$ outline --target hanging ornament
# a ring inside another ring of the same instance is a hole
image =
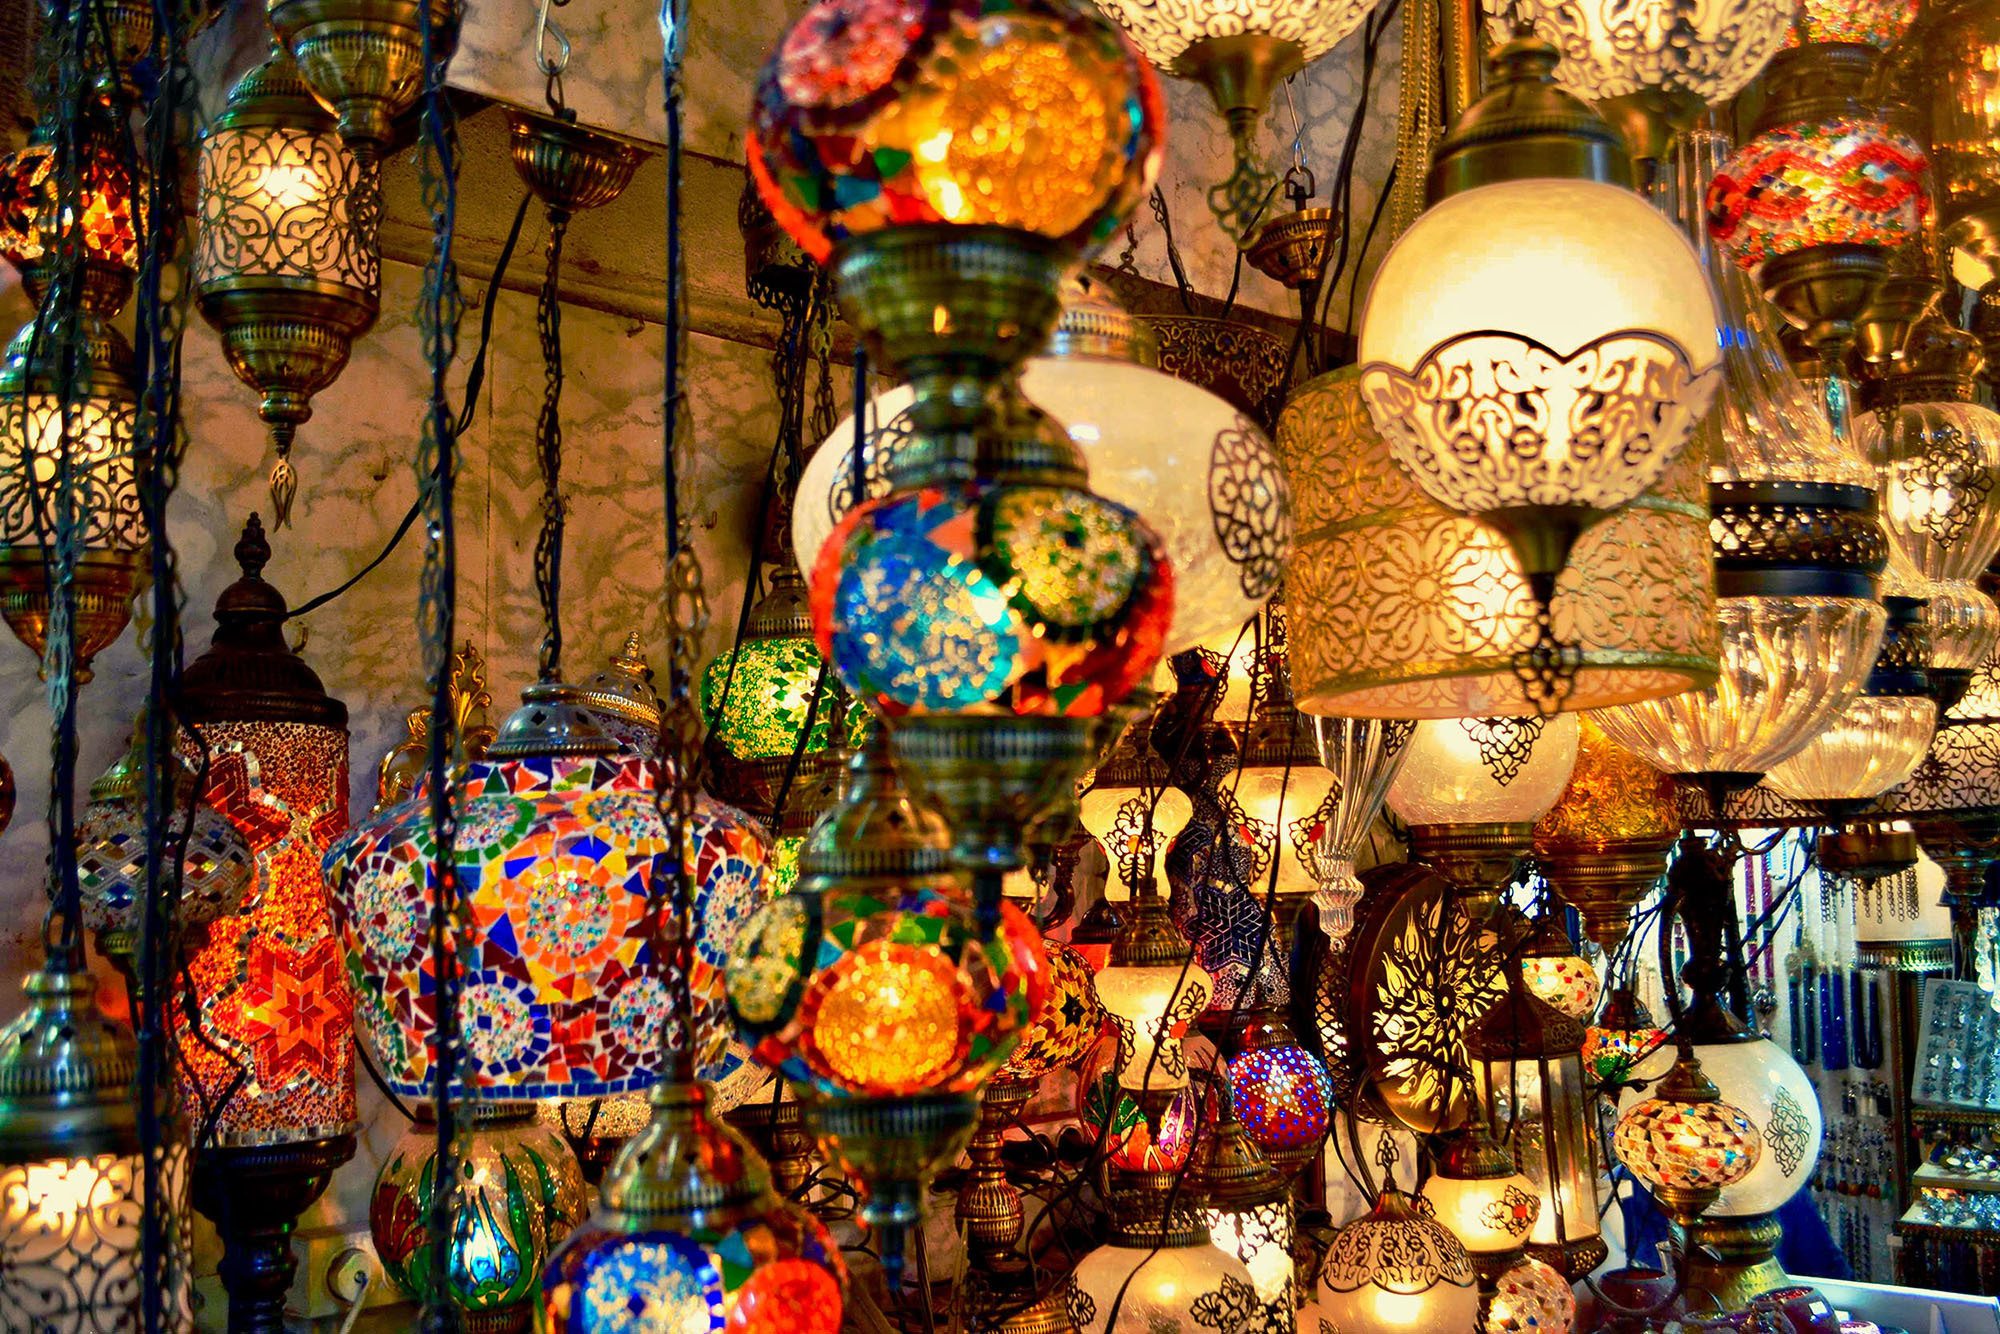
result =
[[[1405,759],[1414,724],[1406,721],[1314,716],[1312,720],[1321,762],[1334,775],[1333,802],[1320,846],[1322,875],[1315,896],[1321,930],[1337,946],[1352,928],[1354,910],[1363,890],[1355,869],[1355,857],[1373,825]]]

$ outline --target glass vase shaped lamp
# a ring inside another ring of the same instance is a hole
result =
[[[1334,803],[1320,846],[1323,874],[1314,895],[1322,931],[1337,945],[1353,927],[1354,909],[1364,891],[1355,869],[1355,858],[1404,763],[1414,724],[1407,721],[1313,716],[1312,723],[1321,761],[1334,777]]]
[[[1552,807],[1568,783],[1577,755],[1579,726],[1575,715],[1553,717],[1429,720],[1418,723],[1407,748],[1407,756],[1388,794],[1389,807],[1411,828],[1412,856],[1437,870],[1459,890],[1465,911],[1480,921],[1491,914],[1518,858],[1530,851],[1535,823]]]
[[[1439,504],[1494,525],[1514,548],[1534,598],[1538,638],[1517,665],[1538,712],[1556,711],[1574,674],[1574,649],[1557,641],[1551,620],[1556,581],[1583,531],[1657,482],[1688,441],[1719,384],[1714,310],[1694,252],[1676,228],[1633,193],[1622,141],[1590,108],[1553,85],[1557,49],[1533,37],[1512,41],[1493,58],[1494,89],[1456,123],[1435,151],[1427,185],[1430,207],[1398,241],[1377,271],[1362,318],[1358,357],[1366,406],[1397,460]],[[1532,295],[1560,287],[1577,299],[1553,304]],[[1547,150],[1523,156],[1514,141],[1526,134]],[[1439,271],[1458,275],[1442,296],[1434,280]],[[1586,382],[1598,391],[1586,401],[1576,387]]]
[[[746,144],[750,173],[773,216],[808,253],[831,265],[844,310],[876,348],[880,365],[911,374],[913,440],[890,466],[891,493],[848,513],[813,561],[811,606],[820,647],[850,690],[884,717],[911,782],[949,816],[960,859],[988,913],[1022,857],[1022,831],[1062,799],[1091,757],[1096,722],[1151,671],[1172,618],[1172,573],[1159,540],[1135,514],[1090,492],[1082,456],[1059,426],[1002,382],[1043,344],[1059,316],[1061,282],[1114,232],[1158,175],[1162,106],[1153,72],[1102,15],[1061,0],[1044,0],[966,19],[939,9],[914,15],[901,0],[819,0],[786,33],[759,77]]]
[[[242,76],[203,139],[199,157],[198,216],[193,272],[198,309],[221,337],[225,357],[237,377],[260,395],[259,416],[267,424],[276,459],[269,483],[277,527],[287,525],[298,482],[290,457],[297,428],[312,416],[311,398],[334,382],[345,368],[353,342],[372,326],[379,311],[379,177],[362,166],[337,134],[335,119],[311,93],[288,52],[278,43],[265,61]]]

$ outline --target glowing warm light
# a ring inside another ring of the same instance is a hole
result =
[[[1403,765],[1389,792],[1388,806],[1411,825],[1490,823],[1534,823],[1553,806],[1569,781],[1578,750],[1579,726],[1574,713],[1547,719],[1442,719],[1419,722],[1406,748]]]
[[[1161,788],[1151,792],[1135,787],[1095,787],[1080,798],[1079,819],[1105,853],[1109,865],[1103,897],[1114,902],[1130,899],[1141,876],[1152,876],[1155,888],[1163,891],[1167,883],[1165,861],[1174,837],[1187,825],[1193,810],[1191,799],[1177,788]]]
[[[1119,1085],[1127,1089],[1177,1089],[1187,1086],[1188,1068],[1181,1041],[1189,1022],[1206,1007],[1211,991],[1211,978],[1197,963],[1158,966],[1109,966],[1096,975],[1098,998],[1116,1022],[1119,1038]]]

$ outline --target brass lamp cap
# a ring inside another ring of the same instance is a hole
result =
[[[684,1231],[699,1220],[717,1222],[713,1215],[751,1211],[769,1194],[769,1169],[738,1132],[710,1114],[706,1087],[665,1077],[651,1092],[652,1117],[619,1154],[601,1186],[602,1205],[631,1224]]]
[[[848,794],[811,830],[799,855],[799,888],[820,888],[851,879],[922,877],[945,874],[952,864],[949,827],[939,814],[911,796],[889,754],[887,728],[880,728],[849,762]]]
[[[131,345],[111,323],[86,308],[78,312],[74,381],[89,398],[137,403],[137,390],[131,374],[135,356]],[[0,397],[15,397],[33,391],[59,393],[66,375],[61,346],[49,331],[38,334],[43,316],[39,314],[17,330],[0,358]],[[46,307],[48,319],[54,320],[54,307]]]
[[[1208,1138],[1208,1146],[1198,1168],[1197,1191],[1209,1207],[1229,1211],[1242,1211],[1285,1199],[1289,1189],[1285,1179],[1250,1137],[1234,1113],[1231,1092],[1226,1083],[1218,1083],[1215,1099],[1216,1123]]]
[[[233,129],[276,128],[319,134],[333,133],[337,119],[313,96],[283,41],[274,40],[272,50],[265,60],[244,74],[230,91],[224,110],[211,123],[210,134]]]
[[[488,759],[499,760],[535,757],[612,755],[618,752],[618,744],[584,706],[576,689],[562,683],[544,682],[523,689],[521,706],[508,716],[487,752]]]
[[[1470,107],[1436,147],[1427,181],[1427,199],[1430,204],[1483,185],[1533,178],[1583,179],[1630,188],[1633,182],[1625,144],[1615,130],[1585,102],[1558,86],[1553,75],[1561,55],[1553,45],[1533,35],[1522,35],[1505,44],[1490,58],[1491,90]]]
[[[329,696],[314,670],[285,642],[283,630],[288,608],[284,597],[261,576],[272,552],[259,517],[252,513],[233,552],[243,576],[222,591],[213,610],[217,624],[210,648],[186,668],[182,678],[181,714],[190,723],[290,722],[344,729],[347,723],[347,706]]]
[[[1184,965],[1192,958],[1192,949],[1187,937],[1172,921],[1164,899],[1154,893],[1135,896],[1128,905],[1133,917],[1112,945],[1107,962],[1107,967],[1167,967]]]
[[[1519,970],[1515,968],[1507,991],[1466,1033],[1465,1043],[1468,1056],[1475,1061],[1494,1062],[1541,1057],[1575,1056],[1581,1052],[1585,1031],[1580,1023],[1531,994],[1521,979]]]
[[[1500,1180],[1513,1176],[1520,1170],[1512,1153],[1498,1144],[1493,1138],[1482,1115],[1475,1113],[1467,1126],[1446,1136],[1437,1153],[1437,1172],[1443,1177],[1465,1181]]]
[[[1157,368],[1159,364],[1158,339],[1148,324],[1131,314],[1103,285],[1082,274],[1066,279],[1061,290],[1062,311],[1043,355],[1053,358],[1107,360]]]
[[[1976,402],[1979,375],[1986,361],[1977,337],[1958,328],[1934,307],[1918,320],[1904,340],[1902,358],[1882,383],[1882,401],[1885,407],[1914,402]]]
[[[29,1009],[0,1032],[0,1162],[13,1164],[55,1156],[70,1158],[133,1152],[138,1148],[135,1084],[137,1069],[135,1041],[128,1029],[104,1015],[95,1003],[96,982],[86,973],[48,969],[30,974],[23,982]]]
[[[771,587],[752,609],[743,637],[746,642],[782,639],[810,638],[813,634],[807,587],[801,573],[788,560],[771,568]]]
[[[576,703],[590,712],[607,714],[657,731],[662,708],[659,696],[652,683],[653,672],[643,653],[639,632],[629,634],[623,646],[606,667],[593,674],[569,693]]]

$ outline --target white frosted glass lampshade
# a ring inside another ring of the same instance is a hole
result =
[[[1683,448],[1717,388],[1716,315],[1696,253],[1676,227],[1631,190],[1587,180],[1525,179],[1485,185],[1449,196],[1423,214],[1384,259],[1369,294],[1358,337],[1363,391],[1372,418],[1400,462],[1427,492],[1450,509],[1476,514],[1528,506],[1581,506],[1605,512],[1645,492]]]
[[[1321,1272],[1319,1301],[1332,1328],[1381,1334],[1426,1333],[1472,1329],[1480,1305],[1473,1268],[1466,1249],[1446,1226],[1420,1213],[1409,1197],[1392,1188],[1386,1188],[1369,1213],[1341,1228],[1329,1245]]]
[[[1788,1052],[1766,1038],[1745,1041],[1696,1043],[1693,1053],[1725,1102],[1743,1111],[1763,1137],[1762,1153],[1749,1173],[1723,1189],[1717,1201],[1704,1212],[1709,1218],[1766,1214],[1782,1206],[1807,1183],[1817,1162],[1824,1134],[1824,1120],[1814,1083]],[[1650,1083],[1664,1077],[1677,1057],[1673,1044],[1666,1044],[1636,1065],[1632,1077]],[[1647,1096],[1627,1086],[1618,1098],[1621,1116]]]
[[[1974,580],[2000,552],[2000,414],[1971,401],[1907,402],[1856,416],[1853,425],[1855,447],[1878,469],[1880,510],[1885,528],[1925,577],[1935,580]]]
[[[1098,7],[1122,26],[1144,55],[1160,69],[1183,76],[1193,73],[1183,58],[1194,47],[1248,37],[1269,37],[1292,49],[1288,62],[1294,69],[1313,62],[1331,50],[1373,10],[1376,0],[1287,0],[1249,5],[1223,0],[1099,0]]]
[[[1063,426],[1088,462],[1092,491],[1140,514],[1166,546],[1174,577],[1174,619],[1164,645],[1167,655],[1234,631],[1263,605],[1277,588],[1293,547],[1291,496],[1286,474],[1266,433],[1229,403],[1198,386],[1142,365],[1091,358],[1037,357],[1028,363],[1020,383],[1025,396]],[[810,458],[802,474],[793,519],[793,547],[802,569],[810,569],[832,527],[852,503],[854,420],[849,415]],[[908,386],[898,386],[874,398],[868,407],[877,425],[862,452],[869,496],[887,493],[887,458],[907,432],[905,413],[915,397]]]
[[[1256,625],[1234,625],[1182,648],[1198,651],[1201,662],[1192,664],[1183,657],[1178,668],[1173,655],[1163,657],[1154,670],[1153,687],[1163,697],[1182,688],[1213,695],[1209,718],[1218,723],[1244,723],[1249,719],[1261,659],[1269,661]],[[1219,689],[1216,683],[1219,664]]]
[[[1765,781],[1785,798],[1797,801],[1825,801],[1874,800],[1905,782],[1921,763],[1929,747],[1936,721],[1936,702],[1929,697],[1857,695],[1798,752],[1771,768]]]
[[[1420,1195],[1430,1204],[1435,1220],[1450,1229],[1470,1255],[1490,1255],[1524,1247],[1540,1207],[1535,1185],[1522,1173],[1496,1178],[1468,1179],[1448,1176],[1439,1171],[1429,1176]]]
[[[1185,827],[1193,811],[1189,796],[1174,787],[1149,791],[1135,787],[1092,788],[1080,798],[1079,820],[1104,851],[1109,866],[1103,897],[1114,902],[1128,900],[1142,876],[1153,875],[1156,888],[1166,886],[1165,858],[1174,837]]]
[[[1191,959],[1187,964],[1133,966],[1113,964],[1097,972],[1096,987],[1100,1002],[1111,1016],[1119,1036],[1119,1084],[1125,1089],[1178,1089],[1188,1085],[1188,1067],[1181,1040],[1188,1024],[1206,1008],[1213,989],[1209,975]]]
[[[1259,1300],[1265,1303],[1291,1302],[1295,1265],[1291,1250],[1295,1231],[1290,1198],[1241,1209],[1206,1208],[1202,1214],[1216,1248],[1240,1260],[1246,1267]]]
[[[1212,1244],[1161,1247],[1105,1245],[1085,1255],[1073,1274],[1077,1334],[1150,1334],[1154,1330],[1186,1328],[1199,1315],[1208,1315],[1215,1328],[1239,1328],[1260,1314],[1252,1276],[1243,1263]],[[1110,1323],[1115,1305],[1116,1323]]]
[[[1425,720],[1416,724],[1402,767],[1390,789],[1387,803],[1399,818],[1412,825],[1536,822],[1553,806],[1567,785],[1577,757],[1579,731],[1576,714],[1563,714],[1550,718]]]
[[[1716,103],[1736,96],[1781,47],[1791,25],[1793,6],[1762,0],[1668,0],[1638,8],[1613,0],[1522,0],[1516,13],[1563,54],[1556,72],[1558,81],[1582,98],[1596,102],[1643,92],[1690,95],[1701,102]],[[1502,28],[1497,13],[1488,29]],[[1508,35],[1504,29],[1493,35],[1501,41]]]
[[[1333,775],[1321,766],[1305,763],[1286,768],[1262,765],[1241,770],[1233,781],[1236,802],[1264,837],[1274,836],[1276,857],[1276,890],[1281,895],[1313,893],[1320,887],[1322,872],[1328,869],[1325,837],[1330,829]],[[1262,879],[1250,888],[1261,897],[1270,887],[1270,881]]]

